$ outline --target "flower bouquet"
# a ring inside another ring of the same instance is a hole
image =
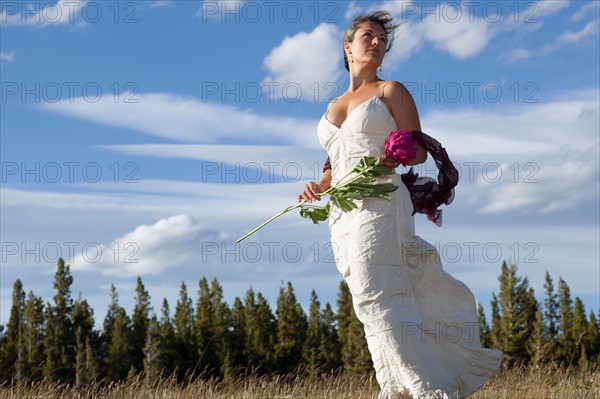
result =
[[[328,218],[330,210],[330,201],[333,200],[344,211],[349,211],[358,207],[355,201],[371,198],[391,199],[389,193],[394,191],[399,187],[391,183],[377,183],[375,178],[380,176],[394,174],[393,170],[380,164],[379,160],[373,157],[366,156],[361,158],[354,168],[345,176],[327,190],[318,196],[328,195],[330,199],[325,206],[317,206],[303,201],[295,205],[290,206],[270,218],[235,242],[238,243],[254,233],[275,219],[295,209],[300,208],[300,216],[311,219],[315,224]],[[392,131],[384,144],[384,155],[393,159],[398,163],[405,166],[416,156],[416,142],[412,137],[411,132],[404,130]]]

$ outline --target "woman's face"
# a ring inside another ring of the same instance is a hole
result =
[[[386,50],[387,42],[387,38],[384,29],[377,23],[368,21],[361,24],[355,34],[352,42],[346,42],[345,45],[348,59],[353,59],[355,63],[358,62],[369,64],[373,64],[377,67],[382,64]],[[348,54],[350,51],[352,54]]]

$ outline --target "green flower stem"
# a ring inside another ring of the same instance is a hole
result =
[[[321,208],[313,205],[306,205],[306,201],[303,201],[298,204],[288,207],[279,213],[273,216],[251,231],[234,242],[238,243],[254,233],[275,219],[292,210],[304,206],[314,208]],[[351,180],[341,185],[338,184],[354,172],[350,172],[345,176],[341,179],[340,179],[336,185],[331,187],[324,192],[319,194],[319,196],[329,195],[330,191],[333,189],[344,187],[344,186],[353,182],[357,178],[362,176],[362,174],[357,174],[357,176]]]
[[[327,195],[329,194],[331,190],[339,188],[347,185],[351,183],[358,178],[362,176],[362,173],[358,173],[353,179],[348,182],[341,184],[341,182],[353,173],[354,173],[354,169],[340,179],[337,183],[324,192],[319,194],[320,196],[323,195]]]
[[[365,175],[369,170],[368,168],[357,173],[354,169],[337,181],[337,183],[324,192],[317,194],[321,196],[329,195],[335,198],[335,191],[339,191],[345,187],[350,185],[357,180],[365,176]],[[323,209],[323,207],[313,205],[309,205],[305,200],[297,204],[286,208],[279,213],[273,216],[251,231],[236,241],[238,243],[254,233],[278,217],[295,209],[303,207],[304,208]],[[352,173],[356,173],[357,175],[344,182]]]
[[[269,223],[273,220],[286,213],[292,210],[302,206],[306,201],[302,201],[302,202],[293,206],[289,206],[279,213],[273,216],[251,231],[242,237],[235,241],[238,243],[254,233]]]

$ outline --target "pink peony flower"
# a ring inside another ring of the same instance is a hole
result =
[[[384,151],[385,156],[392,158],[404,166],[411,162],[416,157],[417,145],[416,140],[412,137],[412,133],[409,131],[400,129],[396,131],[391,132],[384,144],[385,152]]]

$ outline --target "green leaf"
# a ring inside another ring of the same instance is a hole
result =
[[[329,212],[329,208],[328,203],[326,207],[311,206],[313,205],[307,206],[303,205],[300,209],[300,215],[305,218],[310,218],[313,223],[317,224],[321,221],[325,221],[328,217]]]
[[[340,207],[341,208],[346,211],[349,211],[357,208],[357,205],[352,201],[342,197],[338,197],[340,198],[336,198],[336,201]]]

